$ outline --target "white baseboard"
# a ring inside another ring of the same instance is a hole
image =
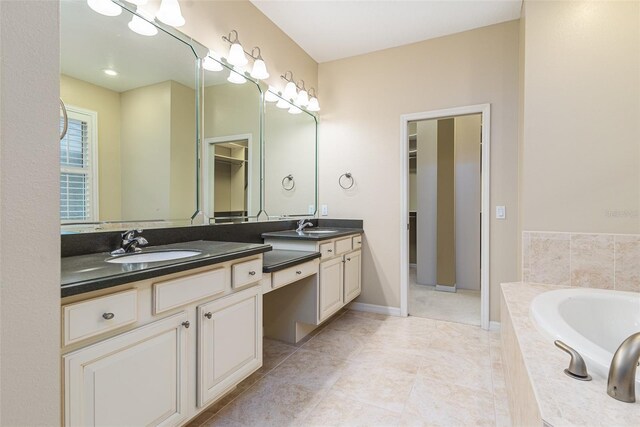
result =
[[[456,291],[456,285],[452,286],[438,285],[436,283],[435,290],[438,291],[455,293]]]
[[[492,331],[500,331],[501,329],[501,323],[496,321],[490,321],[489,324],[489,330]]]
[[[355,302],[350,304],[349,308],[353,310],[367,312],[389,315],[394,316],[401,316],[400,308],[396,307],[384,306]]]

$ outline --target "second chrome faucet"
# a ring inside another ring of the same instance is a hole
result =
[[[141,251],[140,246],[144,246],[148,244],[148,241],[143,237],[139,235],[143,230],[129,230],[121,234],[121,247],[115,250],[110,253],[112,255],[120,255],[128,253],[133,253]]]

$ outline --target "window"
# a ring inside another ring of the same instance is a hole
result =
[[[97,155],[97,113],[68,106],[68,129],[65,137],[60,142],[60,165],[61,169],[60,184],[60,214],[62,222],[89,222],[97,220]],[[60,122],[61,130],[64,124],[61,117]]]

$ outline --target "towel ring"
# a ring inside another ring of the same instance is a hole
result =
[[[346,172],[340,176],[338,182],[341,188],[346,189],[344,190],[350,189],[352,188],[355,182],[354,178],[350,172]],[[343,177],[344,177],[350,180],[350,184],[348,185],[343,185]]]
[[[63,128],[60,134],[60,140],[62,140],[66,135],[68,128],[68,116],[66,107],[62,99],[60,97],[60,106],[62,111],[63,117]]]
[[[293,177],[294,176],[290,174],[286,176],[285,176],[282,181],[282,186],[286,191],[290,191],[294,189],[295,185],[295,181]],[[286,183],[288,180],[291,184],[291,186],[289,187],[287,187]]]

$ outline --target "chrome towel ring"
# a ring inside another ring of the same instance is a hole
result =
[[[350,189],[354,186],[355,181],[351,173],[350,172],[346,172],[340,176],[338,182],[341,188],[345,189]],[[343,177],[350,181],[343,183]]]
[[[293,175],[289,174],[282,179],[282,186],[286,191],[290,191],[294,189],[295,185],[295,181],[293,177]],[[291,184],[289,185],[291,186],[287,186],[287,183]]]
[[[68,128],[68,116],[66,107],[62,99],[60,97],[60,106],[62,111],[63,117],[63,128],[60,134],[60,140],[62,140],[66,135]]]

